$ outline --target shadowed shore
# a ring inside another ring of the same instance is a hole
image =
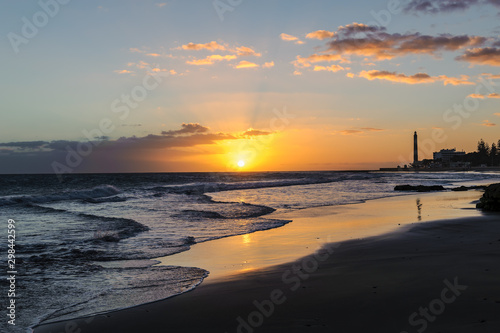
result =
[[[314,255],[304,257],[294,262],[260,269],[220,279],[208,280],[191,292],[169,299],[132,308],[87,318],[44,325],[35,329],[35,333],[62,332],[299,332],[449,332],[500,332],[500,320],[497,315],[500,309],[500,215],[488,214],[405,226],[401,229],[378,236],[329,244]]]

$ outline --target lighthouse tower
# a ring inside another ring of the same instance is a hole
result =
[[[414,137],[414,159],[413,166],[416,167],[417,167],[419,162],[418,153],[418,136],[416,131],[415,130]]]

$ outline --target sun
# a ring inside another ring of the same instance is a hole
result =
[[[238,167],[242,168],[243,167],[245,166],[245,161],[241,160],[240,159],[237,163]]]

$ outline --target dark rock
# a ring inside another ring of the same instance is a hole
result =
[[[468,186],[470,187],[464,186],[459,186],[461,187],[453,188],[452,191],[460,191],[477,190],[485,190],[486,188],[486,186]]]
[[[423,192],[440,191],[444,191],[445,189],[443,186],[439,185],[426,186],[424,185],[413,186],[411,185],[399,185],[394,188],[395,191],[410,191]]]
[[[487,187],[480,201],[476,206],[478,208],[487,211],[500,211],[500,183],[496,184],[493,184]]]

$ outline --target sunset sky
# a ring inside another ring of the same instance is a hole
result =
[[[438,1],[410,0],[331,1],[259,0],[88,1],[6,1],[0,14],[1,43],[0,60],[0,173],[47,172],[65,173],[78,172],[242,171],[371,169],[411,163],[413,132],[418,130],[423,158],[431,158],[433,151],[445,148],[472,151],[480,138],[491,143],[500,140],[500,0]]]

